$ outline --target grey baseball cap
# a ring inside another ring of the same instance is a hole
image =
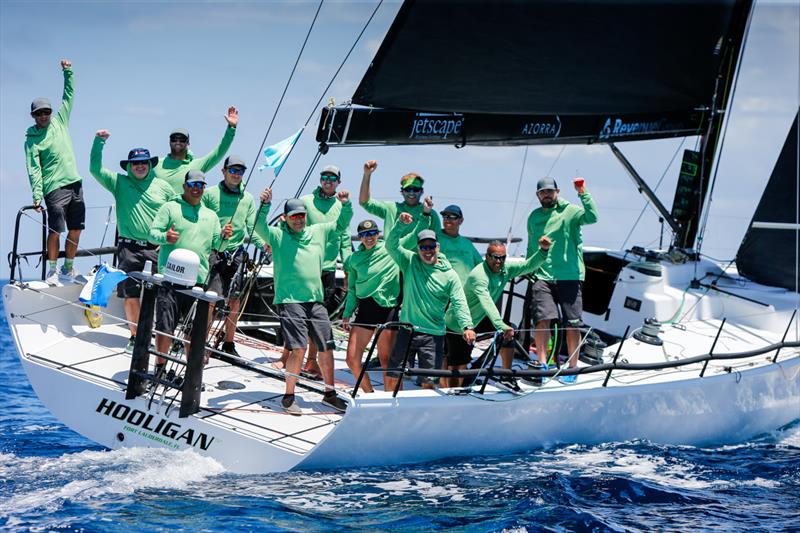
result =
[[[44,109],[48,109],[52,110],[52,106],[48,98],[37,98],[32,101],[31,106],[31,112],[32,114],[40,110]]]
[[[296,214],[303,213],[305,214],[307,211],[304,203],[301,199],[294,198],[287,201],[284,206],[284,215],[289,216]]]
[[[175,135],[181,135],[185,137],[186,137],[187,141],[189,140],[189,131],[184,128],[176,128],[171,131],[169,136],[171,137]]]
[[[207,184],[206,176],[202,171],[195,169],[188,171],[185,176],[185,182],[202,182]]]
[[[435,231],[428,229],[419,232],[417,236],[417,241],[418,243],[425,240],[430,240],[437,241],[437,237]]]
[[[554,190],[558,189],[557,183],[554,178],[549,177],[545,177],[538,180],[537,185],[537,192],[545,190]]]
[[[236,155],[229,155],[225,160],[223,166],[226,168],[232,166],[240,166],[246,169],[247,167],[244,161],[240,156]]]
[[[338,167],[334,165],[328,165],[322,169],[321,174],[332,174],[336,176],[337,176],[337,178],[341,179],[341,173],[339,167]]]

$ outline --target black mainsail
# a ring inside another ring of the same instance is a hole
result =
[[[782,287],[792,291],[798,291],[798,255],[797,241],[800,228],[800,213],[797,208],[800,203],[800,191],[798,184],[799,167],[798,148],[800,129],[799,115],[796,115],[773,171],[736,256],[736,263],[739,273],[749,279],[765,285]]]

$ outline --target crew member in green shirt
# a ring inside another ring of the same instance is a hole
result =
[[[428,225],[426,220],[417,220],[416,225],[412,225],[413,217],[408,213],[400,213],[399,221],[387,238],[386,246],[390,255],[398,265],[403,277],[404,301],[400,315],[400,321],[412,324],[414,328],[413,336],[407,329],[400,329],[389,362],[390,369],[402,366],[407,349],[411,359],[408,364],[418,357],[420,369],[440,369],[443,363],[444,341],[446,331],[444,315],[448,304],[453,308],[458,328],[466,343],[475,343],[475,334],[463,289],[457,275],[449,263],[439,252],[436,232],[429,229],[418,230]],[[413,252],[400,245],[401,239],[414,229],[417,239],[417,251]],[[398,372],[389,372],[385,384],[387,390],[393,390],[401,376]],[[434,380],[425,377],[419,380],[423,388],[435,388]],[[424,207],[425,213],[430,213],[432,203],[426,201]]]
[[[302,412],[295,398],[296,376],[300,373],[309,336],[320,349],[318,359],[326,389],[323,398],[323,403],[343,412],[348,405],[334,391],[334,366],[333,355],[334,341],[329,316],[323,304],[324,294],[321,279],[322,268],[328,243],[339,239],[340,233],[349,226],[353,211],[348,191],[340,191],[336,196],[341,205],[338,221],[307,225],[307,208],[301,199],[289,199],[284,206],[284,221],[275,226],[266,225],[266,217],[259,217],[254,231],[270,246],[273,255],[274,303],[279,309],[281,325],[289,355],[286,361],[286,389],[281,403],[288,413],[298,416]],[[265,212],[269,211],[272,190],[268,189],[261,194]]]
[[[220,143],[216,148],[201,158],[195,158],[189,147],[189,132],[183,128],[176,128],[169,135],[170,153],[161,159],[155,169],[155,176],[166,181],[173,187],[177,195],[183,194],[184,176],[188,170],[199,170],[205,173],[209,171],[221,161],[233,142],[238,122],[238,110],[232,106],[228,108],[225,118],[228,125]]]
[[[574,205],[559,197],[560,191],[554,178],[546,177],[538,180],[536,193],[541,205],[531,213],[528,219],[528,257],[535,252],[537,239],[542,235],[548,235],[554,242],[546,260],[535,273],[533,312],[535,324],[535,344],[540,365],[547,370],[547,349],[550,337],[550,321],[558,318],[557,304],[561,309],[569,355],[569,368],[576,367],[578,358],[582,305],[582,285],[585,275],[581,226],[596,223],[598,219],[598,210],[590,194],[586,192],[584,178],[575,178],[573,184],[583,206]],[[564,383],[575,383],[576,375],[559,378]]]
[[[143,271],[146,261],[151,261],[154,269],[158,262],[157,245],[148,242],[150,230],[156,215],[162,205],[175,197],[173,189],[164,181],[155,179],[153,169],[159,158],[150,156],[149,150],[142,148],[135,148],[129,151],[128,158],[119,162],[126,173],[116,173],[102,165],[102,153],[104,146],[110,135],[109,130],[97,130],[92,147],[90,158],[90,173],[98,182],[114,196],[115,201],[118,237],[117,260],[117,267],[126,272]],[[132,278],[128,278],[117,285],[117,296],[122,299],[131,335],[125,351],[132,352],[137,323],[139,319],[141,284]]]
[[[230,228],[222,230],[217,216],[213,211],[202,205],[201,201],[207,182],[204,172],[197,170],[189,170],[184,176],[183,195],[164,204],[157,213],[149,233],[149,241],[160,246],[158,271],[162,274],[170,253],[175,249],[186,249],[195,252],[199,259],[199,267],[196,281],[197,285],[205,285],[208,275],[209,257],[213,249],[218,249],[222,239],[230,238],[231,234]],[[193,302],[193,298],[176,292],[165,282],[158,288],[156,308],[156,330],[171,334],[179,322],[188,312]],[[158,335],[156,341],[157,350],[163,353],[168,353],[172,340],[164,335]],[[163,365],[165,360],[158,358],[157,364]]]
[[[41,202],[44,201],[47,209],[48,236],[47,241],[48,272],[46,278],[48,284],[58,286],[63,282],[77,282],[84,281],[74,268],[74,260],[78,248],[81,232],[85,226],[85,208],[81,178],[77,170],[72,143],[69,134],[69,124],[74,93],[72,63],[65,58],[61,63],[64,79],[62,104],[57,115],[52,118],[52,106],[47,98],[35,98],[31,105],[31,114],[35,123],[26,132],[25,149],[27,170],[32,189],[33,203],[38,212],[42,211]],[[65,242],[65,260],[61,270],[56,269],[61,235],[66,229],[67,235]]]
[[[376,200],[371,197],[370,184],[371,177],[378,165],[375,160],[370,160],[364,163],[362,183],[360,188],[359,201],[360,205],[369,213],[384,220],[384,236],[390,234],[401,213],[408,213],[418,222],[423,212],[422,198],[424,181],[422,177],[414,173],[409,173],[403,176],[400,181],[403,202],[396,202],[381,200]],[[425,219],[428,224],[427,229],[431,229],[437,232],[441,230],[441,223],[438,216],[435,212],[430,212],[430,218]]]
[[[362,369],[361,360],[365,349],[374,334],[376,326],[397,320],[398,314],[397,301],[400,289],[400,279],[398,266],[388,253],[384,241],[380,239],[380,233],[377,223],[372,220],[364,220],[358,226],[357,230],[361,244],[345,263],[345,270],[348,282],[348,288],[343,316],[343,328],[350,332],[347,351],[347,364],[355,376],[360,375]],[[396,338],[396,330],[387,329],[382,331],[377,343],[378,356],[382,367],[387,368],[390,354]],[[369,375],[365,374],[360,387],[366,392],[374,392]],[[356,313],[351,324],[351,317]]]
[[[545,261],[552,242],[548,237],[542,236],[538,239],[539,249],[523,262],[506,263],[507,256],[506,245],[500,241],[492,241],[488,246],[485,261],[473,268],[464,283],[464,289],[472,321],[477,334],[496,331],[504,333],[500,352],[503,368],[510,369],[513,361],[515,326],[504,322],[499,312],[497,304],[508,282],[517,277],[534,272]],[[448,332],[446,339],[448,368],[464,370],[470,362],[474,347],[464,342],[460,334]],[[453,310],[449,309],[446,315],[446,324],[451,331],[458,331],[458,322]],[[499,379],[512,389],[520,390],[514,378]],[[461,378],[451,378],[448,383],[452,387],[461,386]]]
[[[242,189],[242,180],[247,167],[243,159],[237,155],[230,155],[225,160],[222,171],[223,179],[219,184],[206,189],[202,197],[202,204],[212,210],[219,218],[223,231],[230,232],[231,236],[221,242],[219,249],[212,251],[209,261],[209,273],[208,289],[226,298],[229,313],[225,321],[225,334],[221,350],[234,355],[238,355],[235,348],[234,337],[241,307],[240,295],[243,283],[247,256],[245,249],[245,232],[254,230],[257,208],[252,194]],[[251,233],[250,238],[256,248],[263,248],[265,243],[257,234]]]
[[[458,275],[462,285],[472,269],[482,261],[481,256],[471,241],[460,235],[460,227],[463,223],[464,219],[461,208],[457,205],[449,205],[441,211],[443,229],[438,234],[440,250],[447,258]]]
[[[320,184],[311,194],[301,197],[307,212],[307,225],[329,222],[335,222],[338,218],[342,205],[336,198],[336,191],[341,182],[341,170],[336,166],[330,165],[323,168],[320,177]],[[330,315],[338,306],[335,296],[336,292],[336,261],[339,256],[343,264],[352,252],[351,238],[348,227],[339,236],[338,240],[329,241],[325,253],[321,276],[324,293],[324,304]],[[318,350],[312,338],[309,344],[308,361],[304,371],[313,374],[319,375],[320,371],[316,358]]]

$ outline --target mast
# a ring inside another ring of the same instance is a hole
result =
[[[694,248],[703,212],[708,209],[707,200],[709,189],[716,171],[715,161],[719,144],[723,137],[723,123],[735,86],[735,79],[741,59],[741,54],[746,36],[746,30],[753,4],[752,0],[747,0],[735,3],[729,32],[720,43],[721,60],[715,83],[715,89],[708,107],[700,111],[708,113],[707,125],[700,139],[700,151],[696,152],[689,150],[685,151],[681,175],[676,186],[675,200],[673,204],[672,214],[680,226],[680,230],[675,236],[673,245],[679,248],[688,249]]]

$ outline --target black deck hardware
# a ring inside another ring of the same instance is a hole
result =
[[[611,375],[613,369],[617,367],[617,360],[621,352],[622,347],[625,341],[628,337],[628,334],[630,329],[630,325],[627,325],[621,341],[616,352],[612,361],[611,366],[608,370],[602,386],[606,387]]]
[[[707,368],[708,364],[713,357],[713,352],[718,340],[727,319],[724,317],[718,329],[710,350],[708,354],[708,358],[705,362],[701,371],[700,375],[701,379],[703,377]]]

